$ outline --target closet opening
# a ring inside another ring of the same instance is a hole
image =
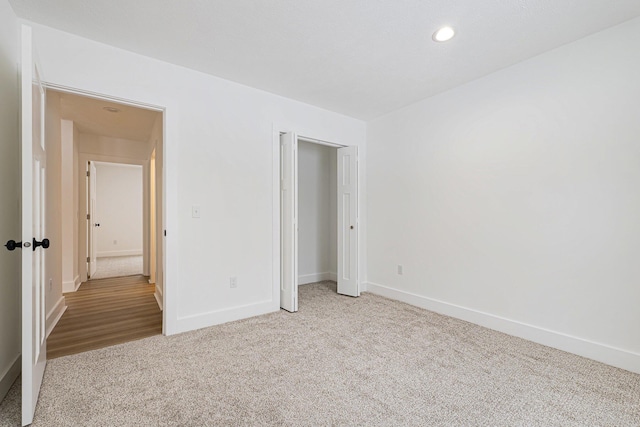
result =
[[[357,148],[299,136],[294,133],[284,133],[279,136],[279,179],[280,183],[279,202],[280,233],[279,240],[279,261],[280,307],[293,313],[298,310],[298,286],[325,281],[335,281],[338,294],[358,297],[360,292],[358,278],[358,213]]]

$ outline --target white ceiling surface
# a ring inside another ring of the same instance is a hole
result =
[[[184,66],[361,119],[370,119],[480,77],[489,73],[640,15],[640,0],[267,0],[91,0],[9,0],[17,14],[26,19],[141,54]],[[445,23],[457,28],[457,36],[449,43],[437,44],[431,40],[433,32]]]
[[[91,134],[142,142],[149,142],[154,122],[160,113],[153,111],[135,107],[67,93],[59,92],[60,97],[61,117],[68,120],[72,120],[81,133]],[[116,113],[105,111],[104,107],[118,108],[120,111]]]

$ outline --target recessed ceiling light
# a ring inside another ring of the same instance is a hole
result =
[[[448,26],[446,26],[437,30],[433,35],[433,40],[437,42],[444,42],[449,40],[454,37],[455,33],[454,29]]]
[[[112,113],[117,113],[121,111],[117,108],[105,106],[106,107],[103,107],[104,110],[109,112]]]

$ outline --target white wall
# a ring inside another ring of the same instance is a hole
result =
[[[18,26],[16,17],[7,0],[0,0],[0,101],[0,165],[0,238],[0,244],[4,245],[9,240],[21,240],[19,200],[19,166],[18,112],[19,108],[18,91]],[[21,345],[20,330],[20,267],[21,259],[20,250],[10,252],[0,246],[0,402],[4,396],[19,373]]]
[[[79,141],[79,132],[74,123],[73,130],[73,191],[73,210],[74,214],[73,221],[73,238],[74,244],[73,249],[74,263],[73,267],[75,287],[77,289],[81,283],[80,278],[80,273],[79,246],[78,242],[79,238],[79,225],[80,223],[84,224],[86,220],[84,209],[81,210],[79,204],[79,193],[80,183],[79,178],[81,174],[79,166],[79,149],[77,141]],[[86,265],[83,258],[82,264]],[[67,191],[67,189],[63,187],[63,191]]]
[[[117,158],[122,158],[144,160],[148,160],[150,152],[148,141],[138,141],[111,137],[84,133],[79,133],[79,152],[85,154],[95,154]]]
[[[75,217],[74,189],[75,185],[74,140],[74,122],[67,120],[61,120],[61,185],[62,247],[62,274],[63,292],[70,292],[75,290],[76,286],[75,280],[76,274],[76,262],[77,258],[74,249],[77,238],[77,233]]]
[[[336,187],[336,170],[337,154],[335,148],[299,141],[298,146],[298,188],[299,222],[299,257],[298,268],[300,284],[311,283],[322,280],[336,280],[337,268]]]
[[[59,94],[53,93],[47,93],[45,119],[46,178],[45,213],[45,230],[46,236],[50,241],[50,248],[45,251],[45,297],[47,334],[50,333],[66,308],[62,285],[62,252],[63,248],[62,239],[62,227],[63,223],[62,210],[62,173],[61,168],[62,162],[61,123]]]
[[[142,166],[112,163],[96,162],[96,217],[94,223],[99,223],[101,227],[96,227],[95,234],[97,241],[97,257],[143,255],[143,183]]]
[[[330,193],[328,206],[329,214],[329,271],[336,274],[335,278],[332,277],[332,280],[337,280],[338,249],[337,234],[338,236],[337,222],[338,218],[337,209],[337,150],[334,149],[329,160],[329,182],[328,184]],[[362,281],[365,281],[364,276],[362,276]],[[366,260],[361,260],[360,262],[366,262]]]
[[[364,122],[198,72],[152,59],[35,24],[34,35],[48,82],[159,106],[165,107],[165,172],[166,230],[165,314],[168,334],[276,310],[280,301],[272,279],[275,267],[273,202],[274,198],[273,150],[274,125],[309,137],[359,146],[361,178],[361,224],[366,227],[365,198],[366,132]],[[191,218],[192,205],[200,205],[201,219]],[[230,276],[238,277],[238,287],[233,289],[229,285]],[[363,279],[367,263],[362,262],[360,266]],[[366,247],[363,232],[361,246]]]
[[[368,289],[629,369],[640,373],[640,309],[640,261],[640,72],[640,19],[635,19],[372,121],[368,126]],[[397,275],[398,264],[404,265],[404,275]]]
[[[79,235],[78,226],[80,219],[79,202],[78,198],[79,186],[78,178],[79,174],[78,166],[78,159],[79,153],[78,149],[79,133],[73,121],[69,120],[61,120],[61,191],[62,241],[62,286],[63,292],[75,292],[81,283],[78,265],[78,243]],[[81,224],[85,224],[84,217]]]

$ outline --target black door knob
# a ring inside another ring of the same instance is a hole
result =
[[[13,240],[9,240],[4,246],[10,251],[12,251],[16,249],[17,248],[21,248],[22,246],[22,242],[16,242]]]
[[[33,240],[33,250],[35,251],[36,248],[40,246],[42,246],[43,249],[45,249],[49,248],[50,244],[50,243],[49,239],[46,239],[46,238],[41,241],[37,241],[34,237]]]

